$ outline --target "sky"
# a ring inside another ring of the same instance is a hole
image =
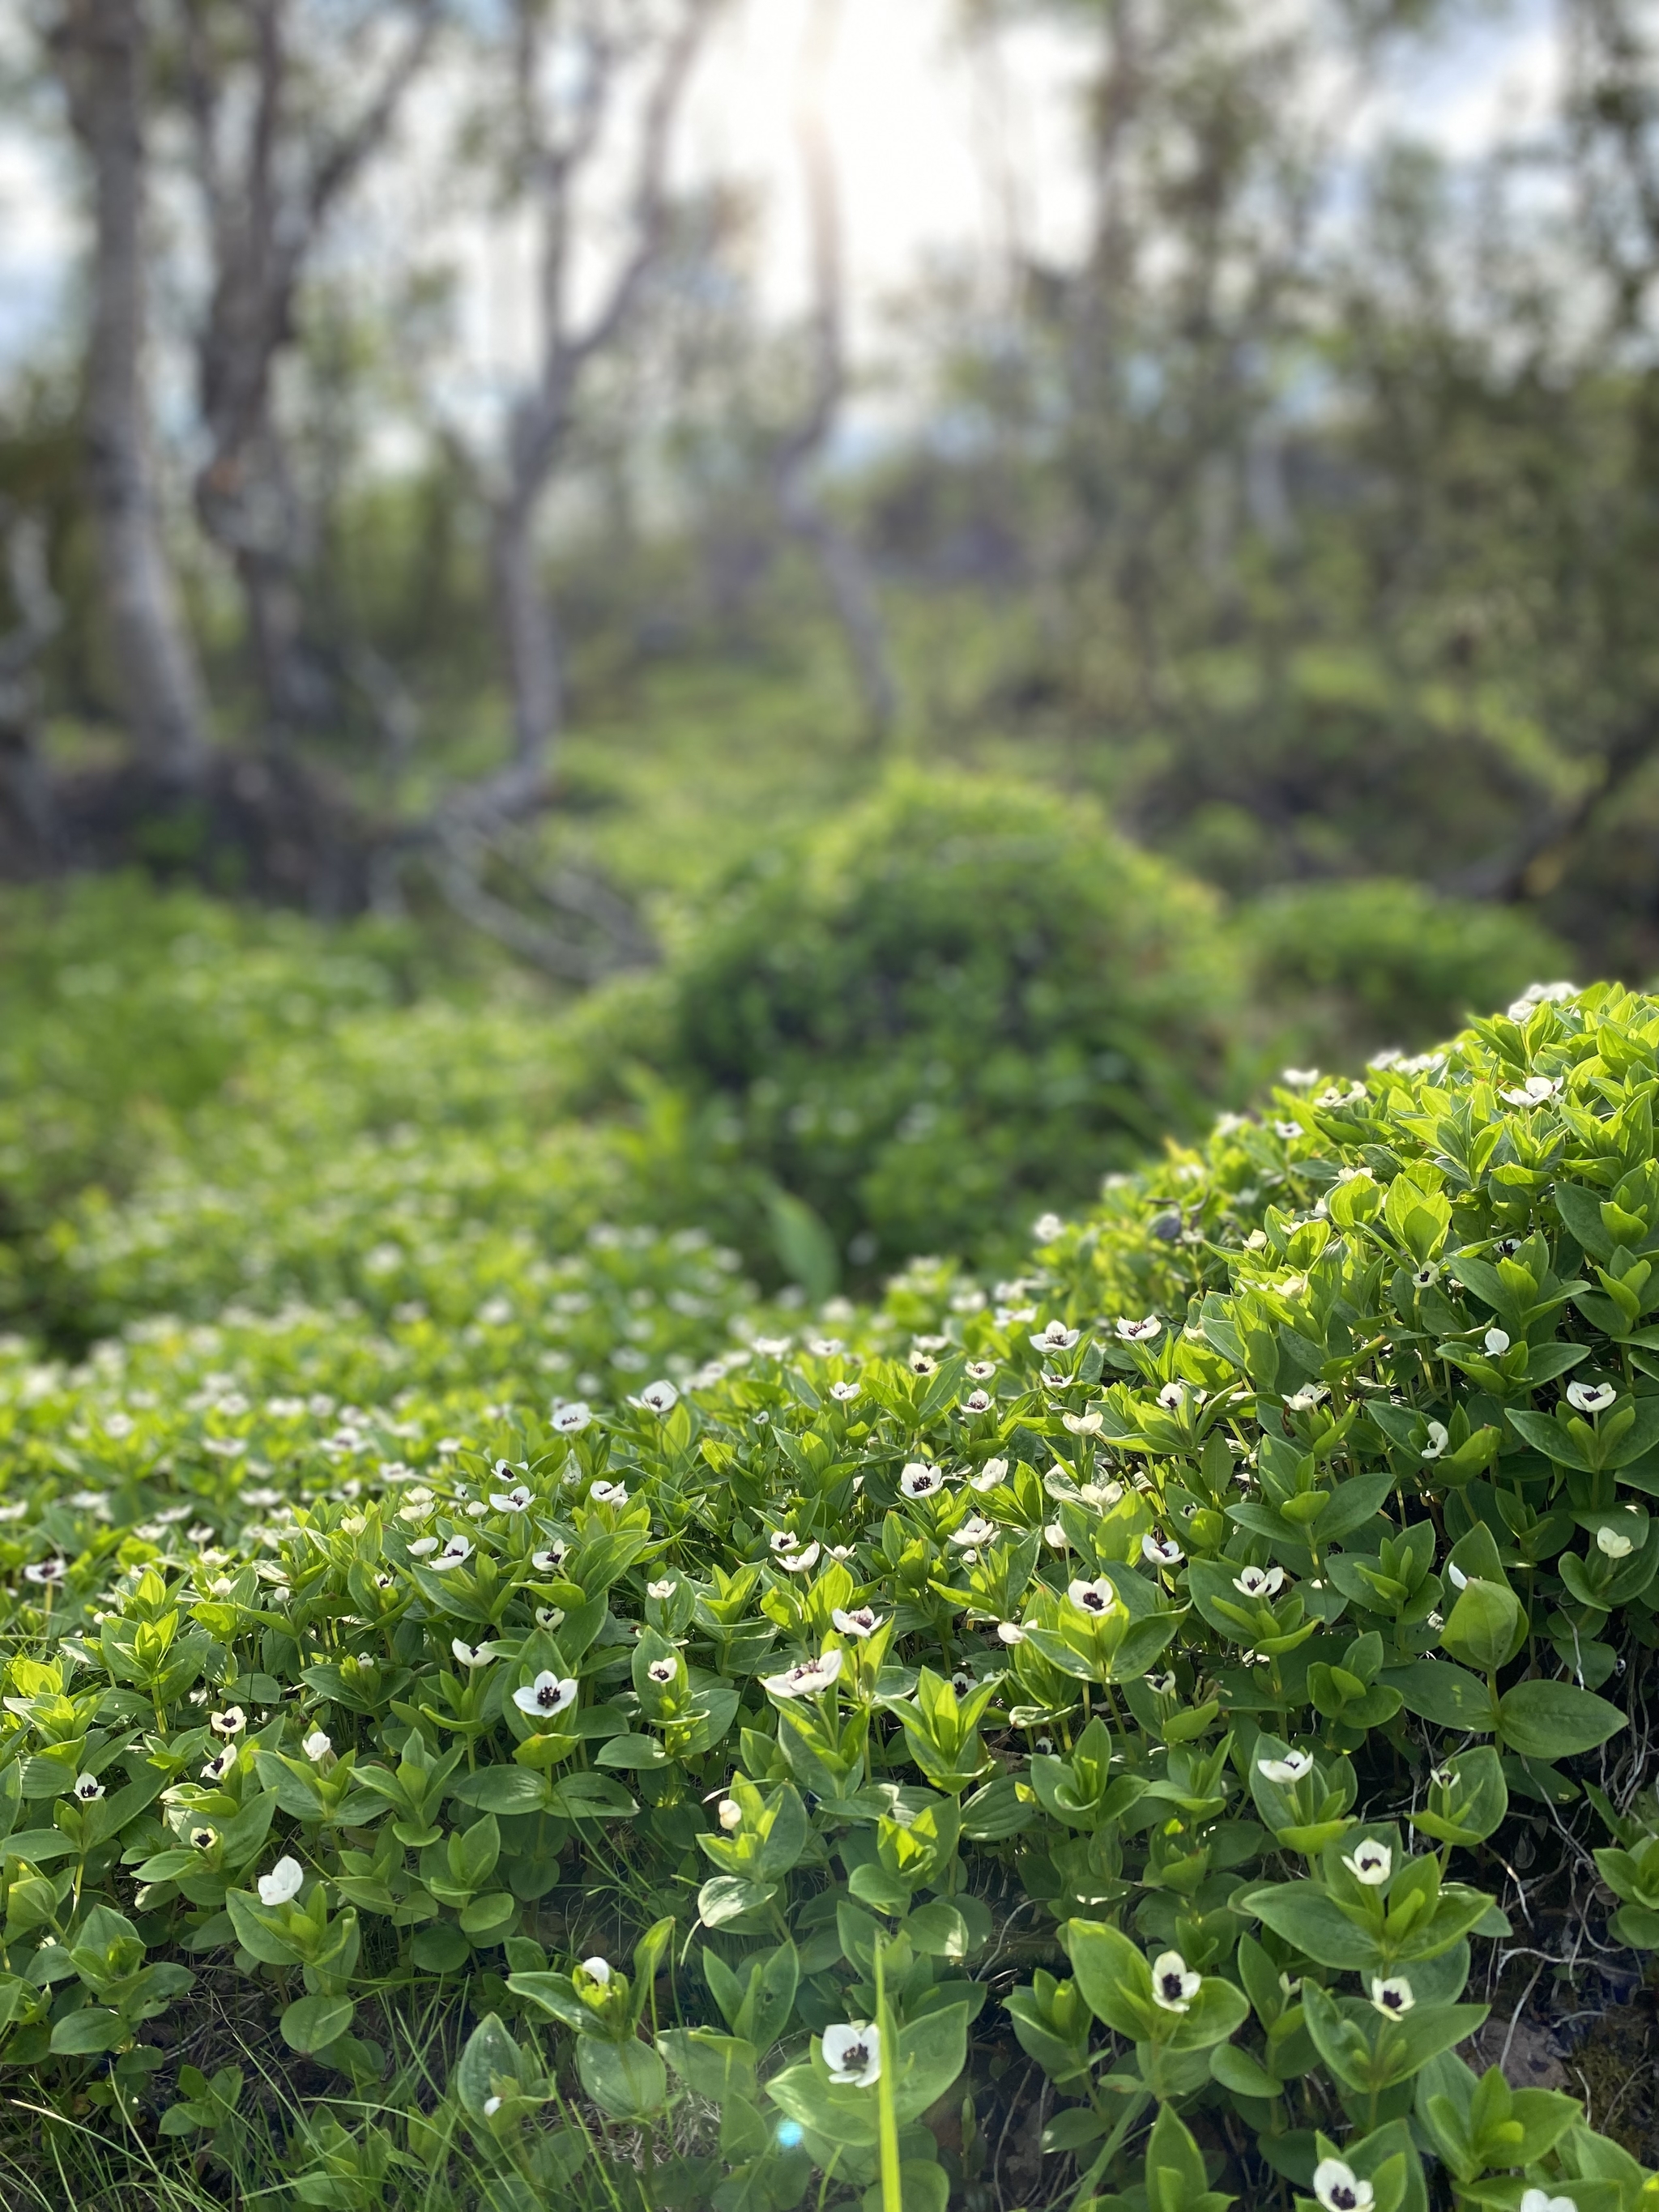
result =
[[[1073,155],[1076,85],[1084,53],[1074,35],[1040,25],[1006,36],[996,70],[970,62],[952,32],[957,0],[848,0],[828,101],[840,159],[847,247],[859,343],[871,342],[882,304],[920,266],[1003,236],[1011,220],[1029,247],[1062,260],[1081,235],[1086,211]],[[738,0],[702,71],[685,123],[682,173],[689,177],[734,169],[756,181],[770,211],[758,253],[763,296],[781,315],[799,302],[804,260],[791,104],[805,0]],[[1554,56],[1548,0],[1495,0],[1458,35],[1414,56],[1377,87],[1353,126],[1361,137],[1406,126],[1455,159],[1472,158],[1547,99]],[[61,320],[81,234],[62,149],[14,115],[0,121],[0,372],[37,349]],[[460,222],[452,240],[465,277],[463,318],[482,373],[505,375],[527,341],[524,244]],[[1000,154],[990,168],[974,151],[989,125]]]

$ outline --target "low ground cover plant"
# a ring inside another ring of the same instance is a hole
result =
[[[1020,1276],[987,1286],[939,1262],[912,1265],[869,1314],[769,1315],[708,1243],[606,1238],[499,1323],[340,1311],[138,1327],[71,1368],[15,1343],[0,1361],[0,1540],[8,1658],[0,1755],[0,2067],[15,2101],[7,2156],[41,2203],[68,2170],[299,2205],[970,2206],[1053,2201],[1135,2212],[1278,2203],[1345,2212],[1654,2212],[1659,2183],[1560,2091],[1515,2087],[1471,2051],[1508,1957],[1533,1949],[1514,1838],[1544,1826],[1592,1945],[1659,1948],[1659,1818],[1646,1789],[1659,1485],[1659,1002],[1607,988],[1523,1000],[1437,1054],[1343,1079],[1290,1074],[1263,1110],[1111,1185],[1087,1215],[1042,1219]]]

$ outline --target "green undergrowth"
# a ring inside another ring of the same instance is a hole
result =
[[[1659,1001],[1605,988],[1522,1000],[1435,1054],[1343,1079],[1288,1075],[1266,1107],[1109,1184],[1091,1209],[1039,1220],[1020,1271],[988,1283],[940,1260],[913,1262],[871,1309],[769,1310],[717,1240],[598,1221],[550,1255],[536,1231],[473,1244],[465,1206],[388,1231],[369,1293],[131,1322],[72,1364],[16,1339],[0,1351],[0,1571],[7,1675],[0,1741],[0,2152],[10,2203],[431,2208],[928,2208],[1061,2203],[1110,2212],[1218,2212],[1231,2201],[1356,2212],[1655,2212],[1659,2183],[1561,2090],[1511,2087],[1469,2045],[1514,1960],[1642,1962],[1659,1944],[1659,1822],[1648,1787],[1659,1488]]]

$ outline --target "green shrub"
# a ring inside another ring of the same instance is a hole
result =
[[[862,1267],[926,1249],[986,1255],[1015,1249],[1035,1202],[1082,1199],[1105,1170],[1145,1156],[1170,1129],[1189,1128],[1224,1076],[1225,1018],[1240,998],[1240,975],[1204,890],[1111,835],[1094,806],[1011,784],[903,773],[867,802],[750,864],[653,987],[625,986],[633,1050],[692,1095],[727,1107],[738,1151],[827,1223],[836,1249]],[[613,1059],[624,1038],[604,1032],[604,1007],[584,1015]]]
[[[1441,896],[1419,884],[1389,878],[1305,884],[1278,890],[1238,909],[1238,922],[1255,969],[1257,991],[1285,1053],[1344,1064],[1382,1048],[1414,1050],[1450,1032],[1480,1008],[1510,1002],[1529,984],[1569,973],[1574,963],[1570,950],[1530,915],[1515,908]]]
[[[1567,1853],[1528,1875],[1524,1909],[1573,1911],[1589,1943],[1659,1948],[1659,1893],[1641,1747],[1608,1698],[1659,1649],[1659,1002],[1607,988],[1487,1022],[1428,1060],[1298,1087],[1108,1193],[990,1295],[938,1262],[909,1268],[874,1312],[794,1329],[750,1314],[742,1346],[692,1373],[577,1410],[545,1398],[527,1328],[508,1384],[487,1345],[389,1356],[365,1316],[130,1334],[71,1371],[0,1353],[7,1692],[0,1745],[0,2053],[19,2115],[99,2111],[299,2205],[786,2207],[980,2203],[1024,2055],[1050,2086],[1044,2195],[1130,2212],[1298,2199],[1335,2211],[1654,2211],[1659,2183],[1562,2096],[1466,2063],[1492,1944],[1505,1941],[1518,1814],[1597,1835],[1613,1922]],[[339,1406],[350,1361],[387,1400]],[[651,1269],[709,1264],[672,1242],[641,1255]],[[248,2038],[279,2087],[249,2090]]]

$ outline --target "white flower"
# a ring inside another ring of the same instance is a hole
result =
[[[1413,1274],[1412,1280],[1415,1287],[1420,1290],[1432,1285],[1438,1281],[1441,1271],[1437,1265],[1431,1262],[1420,1266]]]
[[[562,1565],[567,1555],[568,1547],[562,1541],[556,1541],[546,1548],[537,1552],[532,1556],[532,1565],[539,1571],[548,1574],[555,1573]]]
[[[1353,1853],[1344,1856],[1343,1863],[1358,1882],[1366,1887],[1381,1887],[1389,1881],[1392,1869],[1392,1855],[1390,1846],[1367,1839],[1359,1844]]]
[[[555,1431],[562,1435],[572,1435],[579,1432],[589,1425],[594,1417],[590,1407],[585,1401],[577,1401],[556,1408],[552,1416],[551,1425]]]
[[[1398,2018],[1412,2008],[1415,2000],[1409,1981],[1401,1976],[1385,1978],[1373,1977],[1370,1984],[1370,1998],[1375,2008],[1387,2017]]]
[[[1179,1564],[1184,1556],[1181,1547],[1171,1538],[1159,1538],[1148,1533],[1142,1539],[1142,1556],[1148,1563],[1157,1565],[1170,1566]]]
[[[990,1540],[997,1533],[996,1525],[976,1514],[970,1516],[951,1532],[948,1540],[951,1543],[961,1547],[980,1546]]]
[[[873,2083],[880,2077],[881,2063],[879,2029],[873,2025],[857,2022],[849,2025],[828,2027],[823,2032],[821,2047],[824,2063],[833,2082],[847,2086],[865,2087]]]
[[[557,1677],[551,1670],[540,1671],[532,1682],[513,1692],[513,1703],[522,1711],[535,1717],[550,1718],[567,1710],[576,1699],[579,1686],[574,1679]]]
[[[781,1674],[763,1679],[763,1688],[783,1698],[813,1695],[829,1687],[838,1677],[842,1668],[843,1653],[837,1648],[823,1651],[817,1658],[799,1663]]]
[[[1315,1762],[1311,1755],[1304,1752],[1291,1750],[1282,1759],[1262,1759],[1257,1760],[1257,1771],[1271,1782],[1280,1786],[1292,1786],[1313,1771]]]
[[[503,2100],[500,2095],[492,2095],[485,2100],[483,2109],[484,2118],[491,2118],[501,2109]]]
[[[1005,1620],[998,1624],[996,1633],[999,1640],[1006,1645],[1013,1646],[1023,1643],[1026,1640],[1026,1633],[1024,1628],[1015,1622]]]
[[[838,1403],[848,1403],[860,1395],[861,1385],[858,1381],[850,1379],[834,1382],[830,1387],[830,1394]]]
[[[26,1565],[23,1570],[24,1577],[29,1583],[38,1585],[49,1585],[63,1579],[67,1572],[67,1563],[62,1557],[55,1557]]]
[[[1492,1327],[1486,1331],[1484,1339],[1485,1348],[1489,1356],[1495,1357],[1500,1356],[1510,1348],[1511,1340],[1507,1332],[1498,1327]]]
[[[1163,2009],[1184,2014],[1201,1986],[1201,1976],[1188,1970],[1182,1954],[1173,1950],[1160,1954],[1152,1965],[1152,1993],[1155,2002]]]
[[[779,1563],[786,1571],[793,1573],[808,1572],[819,1559],[821,1547],[818,1541],[814,1540],[803,1549],[781,1557]]]
[[[1158,1337],[1163,1325],[1156,1316],[1149,1316],[1139,1321],[1120,1317],[1115,1323],[1115,1333],[1121,1340],[1132,1342],[1148,1342]]]
[[[1436,1459],[1446,1451],[1449,1440],[1449,1432],[1445,1425],[1438,1421],[1431,1419],[1427,1424],[1426,1440],[1421,1449],[1420,1456],[1426,1461]]]
[[[1276,1595],[1285,1583],[1285,1570],[1276,1565],[1266,1570],[1256,1566],[1246,1566],[1233,1580],[1235,1589],[1249,1597],[1264,1597]]]
[[[1294,1087],[1309,1087],[1318,1079],[1320,1071],[1316,1068],[1302,1069],[1288,1066],[1281,1071],[1282,1080],[1288,1085]]]
[[[769,1540],[771,1551],[775,1554],[792,1551],[798,1547],[800,1540],[795,1533],[787,1529],[780,1529],[773,1532]]]
[[[964,1371],[967,1377],[977,1383],[982,1383],[991,1379],[997,1371],[997,1362],[989,1360],[967,1362]]]
[[[1098,1617],[1103,1617],[1113,1610],[1117,1602],[1115,1590],[1109,1578],[1103,1577],[1096,1580],[1074,1579],[1068,1584],[1067,1595],[1070,1601],[1081,1610]]]
[[[415,1558],[424,1559],[438,1549],[440,1540],[434,1536],[428,1535],[411,1541],[408,1547],[410,1556]],[[423,1514],[425,1509],[419,1509]]]
[[[539,1607],[535,1609],[534,1618],[538,1626],[550,1632],[557,1629],[562,1623],[566,1616],[563,1608],[556,1607]]]
[[[193,1848],[204,1852],[211,1849],[218,1839],[217,1831],[205,1825],[190,1830],[188,1840]]]
[[[1568,1384],[1566,1393],[1570,1403],[1577,1409],[1589,1414],[1597,1414],[1611,1407],[1616,1401],[1617,1393],[1615,1387],[1610,1384],[1593,1385],[1575,1382]]]
[[[608,1961],[601,1956],[595,1955],[581,1961],[581,1971],[602,1987],[608,1986],[611,1978],[611,1970]]]
[[[519,1483],[504,1493],[490,1493],[489,1506],[501,1512],[515,1514],[526,1510],[532,1501],[533,1494],[527,1485]]]
[[[994,1458],[987,1462],[980,1470],[969,1477],[969,1486],[977,1492],[984,1494],[999,1486],[1004,1482],[1007,1475],[1008,1463],[1006,1458]]]
[[[1068,1328],[1061,1319],[1050,1320],[1041,1331],[1030,1336],[1030,1341],[1034,1348],[1043,1352],[1066,1351],[1075,1346],[1080,1334],[1080,1330]]]
[[[1563,1079],[1534,1075],[1527,1078],[1522,1087],[1504,1090],[1500,1094],[1504,1102],[1521,1108],[1535,1108],[1561,1091]]]
[[[721,1800],[717,1808],[717,1816],[720,1828],[729,1832],[736,1830],[741,1826],[743,1819],[742,1808],[736,1801],[728,1797]]]
[[[240,1734],[246,1728],[246,1715],[242,1708],[234,1705],[222,1711],[216,1711],[210,1715],[209,1724],[210,1730],[222,1739],[229,1740]]]
[[[1598,1549],[1608,1559],[1620,1559],[1628,1555],[1633,1548],[1632,1540],[1610,1526],[1603,1525],[1597,1529],[1595,1538]]]
[[[1468,1577],[1465,1572],[1454,1563],[1448,1562],[1447,1575],[1454,1588],[1461,1590],[1467,1587]]]
[[[1370,2212],[1374,2203],[1374,2192],[1371,2182],[1359,2179],[1346,2163],[1332,2157],[1321,2160],[1314,2170],[1313,2184],[1316,2197],[1325,2212]]]
[[[982,1415],[991,1410],[994,1402],[988,1393],[981,1389],[975,1389],[961,1403],[961,1409],[964,1413],[977,1417]]]
[[[872,1607],[866,1606],[850,1611],[837,1607],[831,1612],[832,1625],[839,1632],[854,1636],[861,1639],[872,1636],[883,1624]]]
[[[626,1504],[629,1494],[625,1485],[601,1480],[593,1483],[590,1494],[590,1502],[619,1508]]]
[[[431,1571],[446,1571],[463,1563],[471,1553],[473,1547],[470,1540],[458,1532],[447,1540],[441,1551],[430,1563]]]
[[[667,1601],[672,1598],[678,1586],[673,1580],[665,1578],[647,1583],[647,1594],[649,1598],[659,1602]]]
[[[1051,1212],[1042,1214],[1032,1225],[1031,1233],[1035,1243],[1041,1244],[1052,1243],[1063,1234],[1066,1225],[1062,1218]]]
[[[1577,2212],[1575,2199],[1563,2196],[1550,2196],[1544,2189],[1534,2186],[1524,2191],[1520,2201],[1519,2212]]]
[[[921,1462],[913,1462],[906,1465],[901,1475],[900,1488],[904,1496],[912,1499],[921,1499],[934,1494],[944,1486],[945,1477],[938,1468]]]
[[[678,1670],[677,1662],[671,1658],[663,1658],[648,1664],[647,1671],[649,1679],[659,1685],[665,1686],[675,1680]]]
[[[1296,1139],[1304,1133],[1301,1125],[1297,1122],[1285,1120],[1276,1120],[1270,1125],[1273,1132],[1280,1139],[1288,1143]],[[1267,1241],[1264,1235],[1263,1243]]]
[[[201,1770],[202,1779],[216,1784],[224,1779],[238,1763],[238,1754],[234,1747],[228,1747],[204,1763]]]
[[[313,1763],[320,1761],[332,1748],[331,1737],[320,1729],[315,1729],[304,1738],[301,1747],[304,1755]]]
[[[81,1804],[88,1804],[105,1796],[105,1788],[93,1774],[83,1772],[74,1781],[72,1795]]]
[[[451,1649],[454,1656],[462,1666],[470,1669],[481,1668],[492,1662],[496,1654],[493,1644],[485,1642],[474,1647],[459,1638],[453,1638]]]
[[[1288,1410],[1296,1413],[1310,1412],[1329,1395],[1328,1389],[1322,1384],[1309,1383],[1285,1398],[1285,1403]]]
[[[791,1348],[792,1339],[787,1335],[780,1337],[757,1336],[752,1340],[752,1349],[756,1355],[763,1358],[782,1358]]]
[[[678,1400],[679,1393],[674,1382],[663,1378],[648,1385],[640,1394],[639,1402],[643,1407],[660,1416],[665,1416],[672,1411]]]
[[[261,1903],[269,1907],[276,1907],[287,1903],[297,1897],[303,1885],[304,1875],[299,1862],[289,1855],[279,1859],[270,1875],[258,1877],[257,1888]]]

